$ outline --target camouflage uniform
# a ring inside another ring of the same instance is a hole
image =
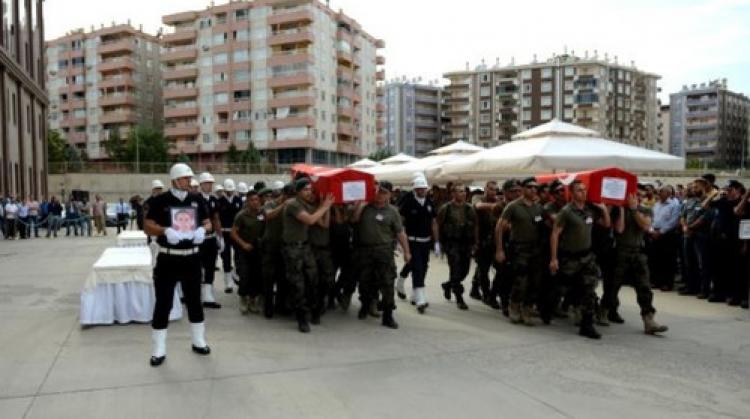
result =
[[[334,268],[331,249],[330,229],[322,227],[316,224],[310,227],[309,232],[309,239],[315,261],[317,265],[318,279],[318,287],[317,292],[318,300],[315,305],[322,310],[325,309],[324,299],[329,294],[330,290],[333,286],[335,273]]]
[[[295,218],[300,212],[305,211],[311,215],[314,211],[314,207],[298,198],[294,198],[287,204],[283,214],[283,253],[286,271],[286,276],[289,289],[292,308],[296,311],[298,316],[306,314],[317,309],[317,282],[318,276],[316,263],[309,243],[308,226]]]
[[[449,268],[449,282],[443,284],[444,289],[450,288],[457,297],[457,299],[462,297],[464,290],[462,282],[469,273],[472,253],[472,247],[476,244],[475,229],[477,222],[477,217],[474,209],[468,202],[458,205],[450,201],[438,211],[438,223],[440,234],[440,241],[448,260]]]
[[[262,211],[256,212],[246,208],[239,212],[235,218],[233,226],[237,229],[237,233],[242,240],[252,245],[252,250],[247,252],[237,245],[236,253],[237,271],[239,278],[238,296],[242,297],[247,297],[254,298],[260,296],[263,289],[263,282],[261,262],[261,239],[264,234],[265,226],[265,216]]]
[[[523,305],[529,307],[534,305],[536,292],[542,273],[541,233],[543,224],[543,207],[537,203],[527,205],[523,199],[517,199],[509,204],[502,213],[502,218],[510,225],[509,244],[507,258],[510,263],[510,274],[512,278],[512,285],[510,297],[511,304]]]

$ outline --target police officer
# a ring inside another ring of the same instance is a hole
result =
[[[199,182],[196,179],[192,178],[190,182],[190,192],[194,194],[199,194],[200,192],[200,186]]]
[[[143,213],[147,215],[150,204],[154,197],[158,196],[164,192],[164,183],[160,180],[157,179],[152,181],[151,188],[151,195],[144,201],[143,206]],[[152,240],[151,236],[148,236],[147,239],[148,244],[150,244]]]
[[[272,190],[271,197],[263,206],[266,217],[266,227],[262,241],[262,271],[264,279],[263,290],[264,298],[263,305],[264,317],[271,319],[276,311],[281,312],[288,310],[285,274],[284,265],[284,260],[282,252],[283,242],[282,238],[283,232],[283,212],[289,199],[294,197],[294,186],[281,184]]]
[[[445,299],[450,300],[452,291],[455,296],[458,308],[462,310],[469,309],[463,298],[464,289],[462,282],[468,274],[470,269],[471,256],[477,248],[478,228],[476,213],[474,209],[466,200],[467,191],[465,186],[459,183],[452,186],[453,199],[440,208],[437,218],[440,242],[448,260],[449,268],[449,281],[442,283]]]
[[[382,325],[389,328],[397,329],[398,325],[392,315],[395,309],[394,292],[394,282],[397,275],[394,257],[394,246],[397,240],[403,250],[405,264],[412,260],[407,239],[398,209],[390,204],[393,188],[390,182],[384,181],[378,183],[378,192],[373,203],[360,202],[356,207],[352,219],[354,226],[356,242],[355,243],[360,279],[359,285],[361,306],[358,316],[359,319],[366,319],[370,311],[370,305],[377,300],[378,292],[381,296],[381,307],[383,312]]]
[[[193,352],[202,355],[208,355],[211,351],[205,340],[205,329],[203,309],[200,301],[201,279],[201,266],[198,246],[203,242],[206,234],[212,231],[208,212],[201,197],[189,192],[193,172],[186,164],[178,163],[173,166],[170,171],[172,186],[169,192],[159,195],[152,200],[145,222],[146,234],[157,237],[159,251],[153,273],[156,300],[154,310],[152,324],[152,337],[153,349],[150,364],[155,367],[160,365],[166,360],[166,342],[169,314],[172,308],[175,286],[179,281],[184,293],[191,330]]]
[[[621,324],[625,322],[617,312],[619,305],[619,291],[628,274],[631,279],[637,296],[637,301],[640,307],[645,333],[653,335],[659,333],[666,332],[668,328],[655,322],[654,318],[653,295],[649,278],[648,261],[645,252],[645,235],[651,228],[652,210],[639,204],[636,194],[627,197],[627,208],[618,207],[614,227],[616,235],[615,260],[613,279],[610,284],[605,284],[599,318],[601,325],[608,325],[610,321]]]
[[[532,312],[535,301],[535,295],[541,276],[542,267],[541,248],[541,234],[543,222],[543,209],[537,198],[537,191],[538,185],[534,177],[523,180],[521,184],[523,188],[523,196],[508,204],[505,208],[499,221],[498,235],[496,239],[497,250],[495,258],[498,263],[505,263],[506,259],[510,260],[512,281],[509,316],[511,322],[533,326]],[[510,243],[507,257],[505,251],[504,234],[510,230]]]
[[[240,312],[243,314],[260,312],[260,298],[263,288],[263,283],[261,263],[261,241],[264,234],[266,222],[266,217],[260,202],[260,197],[256,191],[248,191],[246,195],[246,206],[236,215],[231,233],[232,239],[236,246],[236,253],[237,271],[240,279],[238,290]]]
[[[484,196],[473,205],[477,214],[479,237],[479,243],[475,259],[477,263],[470,293],[471,298],[481,300],[494,309],[500,309],[496,296],[492,295],[489,274],[494,262],[496,249],[495,242],[495,227],[505,204],[497,198],[497,182],[490,181],[485,184]]]
[[[580,299],[582,318],[580,323],[579,334],[592,339],[600,339],[601,335],[595,329],[593,323],[594,312],[597,296],[595,290],[600,274],[591,249],[593,225],[595,221],[595,214],[591,206],[587,205],[587,188],[580,180],[574,180],[570,186],[572,201],[563,208],[556,217],[551,236],[551,251],[550,270],[553,275],[558,273],[571,283]],[[602,216],[597,222],[606,228],[611,225],[609,214],[604,204],[597,204]]]
[[[218,211],[218,199],[212,194],[213,186],[215,182],[214,177],[209,173],[205,172],[200,174],[198,179],[201,191],[201,195],[205,202],[212,225],[212,232],[206,235],[206,239],[200,246],[201,263],[203,274],[202,299],[204,308],[220,309],[221,305],[217,303],[214,294],[213,286],[215,275],[216,261],[219,250],[219,245],[216,232],[221,230]]]
[[[433,240],[436,254],[440,255],[440,249],[438,229],[436,218],[437,212],[433,202],[427,195],[429,187],[425,176],[418,176],[413,183],[413,192],[406,194],[400,202],[399,211],[402,217],[412,258],[410,262],[412,279],[413,295],[412,300],[420,313],[424,313],[428,305],[425,292],[425,279],[428,268],[431,246]],[[399,276],[396,288],[399,298],[406,299],[403,276]]]
[[[222,239],[223,249],[221,252],[222,265],[224,274],[225,292],[228,294],[233,292],[232,251],[231,231],[234,220],[238,212],[242,209],[243,205],[241,197],[235,194],[236,190],[235,182],[231,179],[225,179],[223,187],[224,194],[218,200],[218,207],[219,217],[222,228]]]
[[[300,178],[295,184],[297,196],[287,203],[283,215],[283,249],[287,280],[296,317],[299,331],[303,333],[311,332],[307,318],[308,314],[317,310],[317,267],[309,241],[309,227],[320,221],[328,211],[333,203],[333,196],[327,196],[316,210],[314,203],[314,197],[311,183],[308,178]],[[312,320],[319,321],[319,317]]]

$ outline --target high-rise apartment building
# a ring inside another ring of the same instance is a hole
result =
[[[385,86],[385,104],[386,108],[385,129],[385,142],[383,146],[393,153],[403,153],[420,157],[441,145],[442,131],[441,110],[442,88],[433,84],[421,84],[416,82],[392,81]]]
[[[443,112],[449,120],[445,127],[449,133],[445,143],[462,139],[488,148],[511,140],[512,135],[556,118],[560,120],[596,130],[604,137],[629,144],[654,149],[657,135],[657,82],[659,76],[636,69],[633,63],[629,65],[618,64],[617,58],[601,57],[596,53],[579,57],[572,53],[554,56],[543,63],[535,60],[531,64],[501,66],[498,62],[493,68],[483,64],[472,70],[453,72],[443,75],[451,82],[446,88]]]
[[[384,80],[384,72],[377,68],[386,61],[376,53],[385,43],[371,36],[353,19],[341,12],[336,12],[317,0],[259,0],[255,1],[235,1],[198,11],[190,11],[164,16],[163,23],[172,29],[164,36],[162,56],[164,87],[165,134],[175,146],[172,151],[206,161],[223,160],[231,144],[243,151],[251,142],[270,162],[283,165],[299,162],[338,165],[346,164],[377,150],[377,82]]]
[[[49,128],[59,130],[65,139],[91,159],[104,159],[108,157],[102,143],[115,133],[124,139],[135,126],[142,125],[162,130],[162,105],[159,39],[127,24],[113,25],[109,27],[93,28],[88,32],[81,29],[73,31],[62,37],[47,42],[47,89],[50,101]]]
[[[658,107],[657,122],[657,142],[655,150],[658,151],[669,154],[670,152],[670,114],[670,105],[661,105],[661,102]]]
[[[684,157],[688,162],[695,161],[701,164],[710,164],[721,167],[732,168],[739,167],[743,162],[743,156],[747,155],[749,129],[748,125],[750,108],[750,100],[744,95],[728,90],[726,79],[685,87],[679,92],[670,95],[671,126],[670,124],[671,154]]]
[[[3,0],[0,39],[0,111],[3,116],[0,125],[0,193],[22,197],[33,195],[38,197],[47,194],[46,128],[47,98],[44,89],[44,69],[42,55],[44,44],[43,0],[22,1],[18,0]]]

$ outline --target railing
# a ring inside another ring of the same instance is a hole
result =
[[[169,162],[73,162],[53,162],[48,165],[50,174],[82,173],[103,174],[112,174],[135,173],[148,174],[153,173],[166,174],[174,163]],[[282,174],[287,173],[286,169],[270,163],[253,164],[210,162],[190,162],[189,165],[195,173],[208,172],[215,174],[243,173],[248,174]],[[197,156],[192,157],[197,160]]]

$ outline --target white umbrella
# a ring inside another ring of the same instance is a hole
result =
[[[379,163],[382,165],[390,165],[401,164],[419,160],[416,158],[403,153],[398,154],[380,161]]]
[[[485,150],[485,148],[468,143],[462,140],[459,140],[451,144],[434,150],[433,150],[428,153],[430,155],[455,154],[469,154]]]
[[[595,131],[554,120],[548,123],[517,135],[512,142],[446,163],[433,175],[442,180],[473,180],[488,179],[504,171],[548,172],[557,170],[578,171],[610,166],[632,171],[653,170],[684,170],[684,159],[678,157],[600,138]]]
[[[347,166],[347,167],[352,168],[359,169],[375,167],[380,165],[381,164],[373,160],[366,158],[365,158],[358,161]]]

